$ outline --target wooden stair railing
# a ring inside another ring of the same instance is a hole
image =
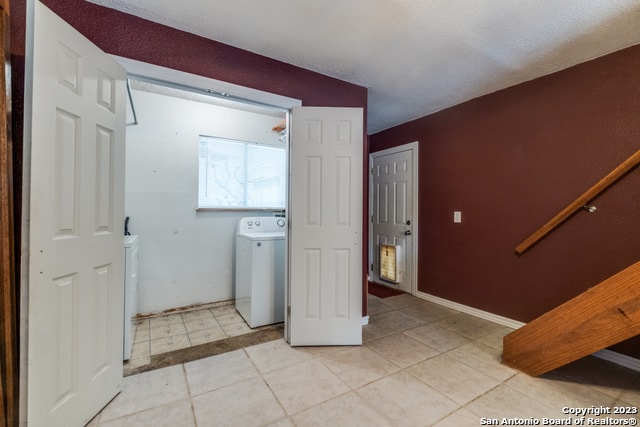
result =
[[[515,251],[518,255],[523,253],[562,223],[578,210],[584,207],[610,186],[640,163],[640,150],[626,160],[578,198],[540,228],[516,247]]]
[[[640,334],[640,262],[637,262],[611,277],[504,337],[503,342],[503,363],[532,376],[538,376],[600,350]]]
[[[533,376],[537,376],[640,334],[640,261],[629,267],[504,337],[503,342],[503,363]],[[640,149],[515,248],[515,253],[522,254],[577,211],[582,208],[640,163]]]

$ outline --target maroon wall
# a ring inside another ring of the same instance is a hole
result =
[[[640,149],[640,45],[562,71],[485,96],[370,136],[370,152],[419,140],[419,246],[418,290],[523,322],[533,319],[640,259],[640,170],[634,170],[592,203],[597,207],[597,213],[579,212],[522,256],[515,255],[514,248],[522,241],[628,157]],[[614,349],[640,358],[640,340],[636,338],[619,345]],[[462,224],[453,224],[453,210],[462,210]]]
[[[42,0],[43,3],[106,52],[112,54],[237,84],[299,99],[306,105],[319,106],[357,107],[366,108],[367,92],[366,88],[358,86],[204,38],[80,0]]]
[[[102,49],[108,53],[265,91],[298,99],[306,106],[362,107],[366,118],[367,98],[367,89],[359,86],[252,53],[103,7],[81,0],[42,0],[43,3]],[[24,0],[16,0],[12,2],[11,19],[11,37],[13,72],[12,79],[14,120],[14,175],[16,200],[15,207],[15,217],[19,219],[21,203],[22,147],[24,88],[25,36],[26,9]],[[363,285],[363,310],[366,310],[366,288]],[[363,264],[363,284],[366,270],[366,255]],[[17,241],[20,242],[20,229],[16,228]],[[362,219],[366,228],[366,211]],[[364,179],[365,193],[368,180]],[[366,119],[363,127],[366,135]],[[363,245],[363,256],[367,246]]]

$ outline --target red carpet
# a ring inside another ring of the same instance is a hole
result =
[[[383,285],[371,282],[368,282],[368,293],[380,298],[386,298],[397,295],[403,294],[404,292],[392,288],[388,286]]]

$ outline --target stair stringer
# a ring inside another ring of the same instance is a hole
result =
[[[637,262],[572,299],[507,335],[503,338],[503,363],[532,376],[538,376],[610,346],[640,334],[640,262]]]

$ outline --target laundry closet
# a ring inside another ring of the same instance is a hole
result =
[[[254,193],[276,192],[281,182],[286,186],[286,111],[233,102],[201,92],[168,86],[145,80],[131,80],[126,134],[125,215],[128,219],[128,233],[138,237],[137,296],[136,315],[147,315],[192,308],[200,305],[234,300],[236,238],[238,222],[245,217],[284,217],[286,194],[280,207],[267,206],[271,209],[236,208],[232,199],[237,196],[238,169],[231,167],[221,173],[219,169],[206,171],[207,149],[221,155],[219,148],[207,148],[207,141],[214,140],[239,149],[242,145],[284,152],[283,160],[277,160],[260,185]],[[229,204],[215,209],[203,207],[203,197],[211,196],[211,188],[202,188],[205,173],[210,173],[209,180],[216,180],[219,193],[213,203]],[[264,159],[266,155],[259,153],[252,156]],[[280,175],[271,172],[282,168]]]

